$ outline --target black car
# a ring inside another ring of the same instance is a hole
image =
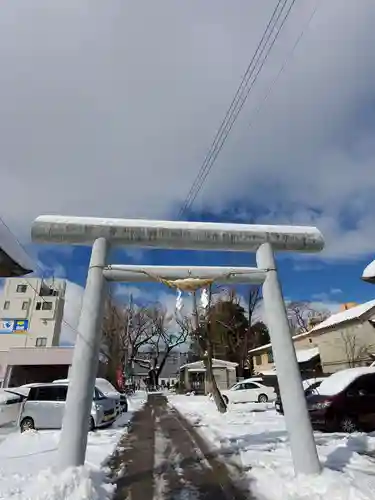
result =
[[[305,392],[305,396],[306,398],[313,394],[317,393],[316,389],[318,388],[324,379],[320,378],[313,382],[306,387],[304,391]],[[283,415],[284,414],[283,409],[280,393],[278,393],[277,396],[275,403],[275,408],[277,412]]]

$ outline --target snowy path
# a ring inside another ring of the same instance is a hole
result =
[[[150,395],[148,403],[133,419],[129,434],[122,441],[111,463],[117,482],[117,489],[115,500],[122,500],[126,498],[133,500],[155,499],[178,500],[231,500],[251,500],[248,491],[246,495],[237,489],[232,482],[225,465],[209,452],[203,440],[175,409],[169,407],[164,395]]]
[[[139,393],[129,399],[129,412],[122,415],[110,428],[98,430],[89,434],[85,466],[80,468],[73,468],[60,472],[55,470],[56,460],[56,452],[60,436],[60,431],[45,430],[20,433],[17,427],[8,426],[0,427],[0,500],[95,500],[106,500],[112,498],[114,488],[108,481],[107,458],[111,456],[119,441],[127,431],[128,423],[134,414],[145,402],[145,394]]]
[[[169,404],[174,407],[188,420],[195,430],[209,442],[212,448],[225,462],[227,466],[242,470],[242,480],[245,487],[247,482],[253,494],[264,500],[375,500],[375,434],[356,433],[349,435],[341,433],[327,433],[315,432],[315,440],[318,452],[323,468],[322,474],[316,477],[294,476],[292,461],[288,437],[283,416],[277,414],[272,404],[251,403],[247,404],[229,405],[227,414],[218,413],[213,402],[204,396],[169,395]]]

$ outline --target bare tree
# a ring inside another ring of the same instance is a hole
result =
[[[142,348],[148,345],[154,334],[153,326],[148,307],[139,307],[130,302],[128,306],[125,309],[125,322],[127,331],[126,340],[128,362],[130,362],[136,358]]]
[[[108,376],[113,383],[116,383],[116,376],[118,368],[127,371],[133,363],[141,349],[145,346],[149,344],[154,335],[154,330],[149,308],[143,307],[139,307],[133,303],[132,298],[127,305],[118,304],[110,295],[106,301],[103,322],[103,336],[102,349],[107,358],[108,370]]]
[[[178,322],[173,322],[173,316],[169,315],[165,309],[158,304],[153,307],[148,309],[147,313],[150,323],[150,337],[147,342],[149,350],[149,359],[137,359],[137,363],[149,370],[150,385],[156,388],[159,384],[159,379],[163,369],[168,359],[173,351],[180,346],[185,344],[188,338],[189,332],[186,328],[181,328]]]
[[[325,309],[319,310],[313,307],[310,303],[306,302],[301,302],[296,301],[290,302],[287,306],[287,312],[289,321],[293,334],[302,333],[307,332],[313,324],[317,324],[322,321],[329,317],[331,313]]]
[[[256,313],[262,301],[262,285],[253,285],[249,287],[247,299],[247,313],[248,329],[245,336],[242,341],[241,345],[238,347],[240,355],[240,363],[239,363],[241,375],[242,376],[245,369],[246,364],[252,372],[253,369],[252,363],[253,359],[252,356],[249,356],[249,350],[269,342],[269,338],[268,329],[264,323],[258,318],[256,318]]]
[[[372,360],[372,353],[370,352],[374,350],[374,344],[370,344],[362,340],[358,334],[358,332],[347,330],[343,330],[341,333],[342,345],[344,352],[345,356],[345,360],[350,368],[363,365]]]
[[[102,328],[103,335],[102,338],[102,348],[107,358],[107,375],[113,384],[117,386],[117,370],[123,366],[124,358],[127,332],[125,326],[125,317],[124,312],[120,306],[110,297],[108,297],[105,304]]]
[[[209,296],[208,305],[204,311],[198,309],[196,292],[193,293],[193,310],[194,330],[194,334],[197,338],[200,348],[203,353],[203,361],[205,366],[207,378],[211,389],[211,392],[217,408],[220,413],[225,413],[227,410],[227,406],[223,398],[217,385],[213,370],[213,357],[212,334],[212,286],[209,287]]]

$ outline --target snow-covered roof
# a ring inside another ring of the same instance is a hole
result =
[[[304,349],[302,350],[296,349],[296,353],[298,362],[301,363],[308,361],[319,355],[319,349],[317,348],[311,348],[309,349]],[[255,354],[264,350],[272,347],[271,343],[264,345],[257,348],[255,348],[249,351],[249,353],[253,353]],[[294,336],[293,339],[298,337],[300,336]]]
[[[373,309],[375,315],[375,300],[372,300],[365,303],[358,305],[346,310],[333,314],[328,318],[311,329],[309,331],[292,336],[293,340],[296,340],[309,336],[311,333],[335,326],[348,321],[356,320],[360,320],[362,316],[368,313]],[[249,353],[254,353],[261,352],[273,346],[269,343],[262,346],[249,350]]]
[[[323,381],[319,387],[319,394],[325,396],[332,396],[338,394],[344,390],[353,382],[359,377],[363,375],[370,374],[375,374],[375,367],[358,367],[356,368],[351,368],[337,372],[328,377]]]
[[[375,313],[375,299],[343,311],[333,314],[328,318],[322,322],[317,325],[306,333],[299,335],[307,335],[312,332],[313,332],[327,328],[349,321],[359,319],[365,314],[374,309]],[[296,338],[300,336],[296,336],[292,338]]]
[[[370,283],[375,283],[375,260],[374,260],[369,264],[368,264],[366,268],[364,270],[362,275],[362,279],[365,281],[372,282]]]
[[[35,265],[9,230],[0,220],[0,262],[2,259],[2,254],[7,256],[10,260],[9,266],[4,263],[4,269],[1,274],[2,277],[20,276],[20,275],[29,273],[35,271]]]
[[[311,360],[319,355],[319,348],[315,347],[313,348],[301,350],[297,350],[296,353],[298,363],[303,363]]]
[[[275,369],[273,370],[264,370],[260,372],[256,372],[259,373],[260,375],[267,376],[277,376],[276,370]]]
[[[238,363],[231,362],[223,360],[213,358],[212,360],[214,369],[216,367],[225,367],[235,369],[238,365]],[[194,362],[183,365],[180,368],[180,370],[187,368],[190,370],[193,369],[202,369],[204,370],[205,368],[203,360],[199,360],[199,361]]]

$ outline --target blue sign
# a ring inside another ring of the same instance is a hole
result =
[[[0,320],[0,334],[22,334],[27,333],[29,326],[29,320],[23,320],[8,319],[4,320]]]

